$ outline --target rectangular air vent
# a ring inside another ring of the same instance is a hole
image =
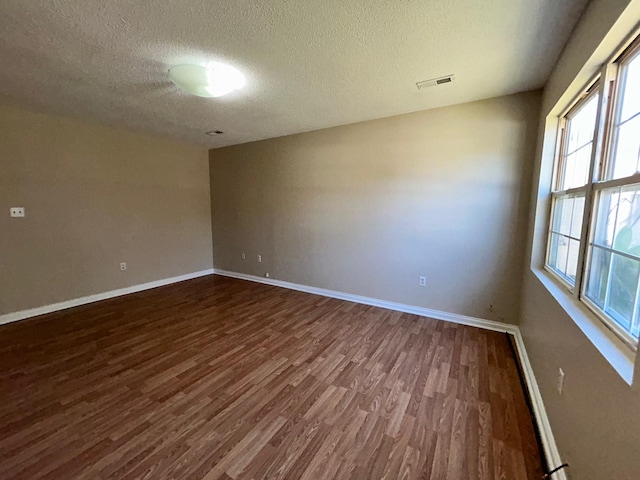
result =
[[[455,74],[445,76],[431,79],[415,83],[419,91],[426,88],[445,84],[450,83],[455,79]]]

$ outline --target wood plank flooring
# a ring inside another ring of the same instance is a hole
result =
[[[465,479],[539,479],[542,475],[540,456],[512,354],[505,335],[415,316],[217,276],[211,276],[80,307],[0,327],[0,479],[14,479],[234,479]]]

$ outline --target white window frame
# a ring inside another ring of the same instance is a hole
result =
[[[594,136],[592,142],[592,152],[589,166],[588,181],[586,185],[563,190],[558,190],[563,179],[561,175],[562,165],[565,156],[567,127],[571,116],[575,112],[594,96],[600,93],[599,75],[591,84],[559,117],[556,144],[556,149],[553,172],[549,218],[547,228],[547,247],[546,247],[544,268],[569,290],[571,294],[578,298],[576,285],[580,285],[582,276],[583,252],[585,233],[585,216],[587,212],[587,204],[589,199],[587,194],[591,184],[592,168],[598,145],[598,126],[602,96],[599,97]],[[552,232],[553,215],[556,199],[569,196],[576,196],[581,194],[585,196],[585,211],[583,211],[583,223],[581,231],[578,261],[578,267],[576,273],[575,285],[570,283],[567,278],[555,271],[548,263],[550,252]]]
[[[640,34],[620,49],[610,61],[606,62],[588,84],[589,85],[559,116],[552,180],[550,208],[547,219],[547,236],[544,263],[544,269],[567,290],[575,300],[587,306],[592,313],[629,348],[635,353],[640,342],[619,325],[586,296],[586,273],[589,267],[589,250],[593,239],[596,219],[593,215],[598,192],[609,188],[640,183],[640,172],[622,179],[604,180],[607,169],[611,168],[614,129],[613,125],[617,118],[617,110],[622,107],[619,101],[619,65],[640,53]],[[594,94],[598,94],[598,102],[589,171],[586,186],[557,191],[560,185],[561,162],[564,156],[566,129],[569,117]],[[575,283],[571,284],[568,279],[556,272],[548,263],[551,245],[551,236],[555,199],[559,197],[584,193],[585,198]]]

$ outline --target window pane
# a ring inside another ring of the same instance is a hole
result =
[[[573,210],[570,229],[570,236],[578,239],[581,237],[582,223],[585,204],[585,199],[584,195],[575,195],[573,203]]]
[[[622,97],[622,108],[620,121],[623,122],[631,117],[640,111],[640,54],[639,54],[629,62],[625,68],[625,88]]]
[[[587,283],[586,296],[598,306],[602,309],[604,308],[606,289],[608,279],[611,257],[610,252],[594,246],[591,250],[591,255],[589,269],[587,276]]]
[[[635,302],[636,292],[638,284],[638,277],[640,273],[640,262],[614,253],[611,268],[611,275],[608,304],[604,311],[626,330],[630,331]]]
[[[634,321],[631,328],[631,332],[630,332],[633,337],[637,339],[640,337],[640,303],[639,301],[636,305],[636,311]]]
[[[566,277],[568,251],[568,238],[552,233],[550,239],[549,266],[557,272]]]
[[[606,189],[601,191],[598,197],[594,243],[608,247],[613,247],[613,240],[618,204],[619,194],[620,188],[616,188]]]
[[[582,223],[584,208],[584,194],[573,194],[559,197],[556,197],[553,208],[552,231],[579,239],[581,235]]]
[[[592,151],[591,144],[588,144],[571,154],[566,159],[566,166],[563,189],[568,189],[582,186],[586,184],[587,182]]]
[[[598,94],[594,95],[575,112],[568,121],[567,128],[567,139],[562,156],[560,176],[560,190],[565,190],[585,185],[587,182],[592,150],[592,142],[594,134],[598,100]]]
[[[569,283],[574,284],[578,265],[578,259],[583,216],[585,204],[584,193],[556,196],[553,206],[553,216],[551,226],[551,234],[549,240],[549,247],[547,265],[564,277]]]
[[[571,231],[574,197],[564,196],[557,198],[554,205],[553,222],[553,231],[559,233],[566,235],[570,235]]]
[[[560,186],[560,190],[566,190],[575,186],[575,176],[576,166],[577,152],[575,152],[567,156],[564,160],[564,171],[562,179],[562,183]]]
[[[568,240],[567,265],[565,275],[571,279],[572,283],[575,283],[577,269],[579,250],[579,241],[571,239]]]
[[[571,212],[572,206],[568,206],[569,198],[565,196],[561,197],[557,197],[554,202],[553,206],[552,221],[552,225],[551,230],[555,232],[559,232],[568,233],[566,230],[563,232],[563,218],[567,219],[566,218],[566,212],[568,208]]]
[[[640,169],[640,115],[622,124],[617,130],[616,143],[612,160],[613,164],[613,179],[626,177],[637,173]],[[640,90],[640,83],[637,88]]]
[[[557,255],[559,250],[559,246],[558,244],[559,240],[559,236],[555,234],[551,234],[549,240],[549,248],[547,264],[554,269],[557,269],[558,261]]]
[[[640,257],[640,184],[626,186],[622,188],[618,200],[618,208],[613,249],[619,251]]]
[[[614,143],[611,153],[610,165],[608,171],[608,179],[615,179],[627,177],[640,171],[640,116],[635,116],[640,113],[640,54],[621,67],[619,102],[619,117],[615,125],[614,136]]]
[[[572,117],[569,122],[568,129],[568,140],[566,153],[571,153],[592,141],[594,133],[598,101],[598,95],[593,95]]]

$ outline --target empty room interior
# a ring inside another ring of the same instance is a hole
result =
[[[109,0],[2,0],[0,8],[0,480],[256,479],[640,480],[640,31],[640,0],[270,0]]]

